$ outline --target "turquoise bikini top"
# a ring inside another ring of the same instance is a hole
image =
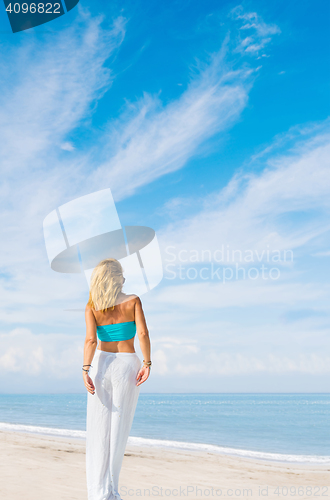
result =
[[[130,339],[134,337],[136,333],[136,326],[135,321],[130,321],[132,322],[127,322],[97,326],[97,334],[100,341],[105,341],[109,342],[126,340]]]

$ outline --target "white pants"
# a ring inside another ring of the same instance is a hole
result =
[[[126,445],[132,424],[141,386],[136,386],[136,377],[142,363],[140,359],[136,353],[108,353],[97,349],[94,356],[90,372],[95,388],[95,395],[87,393],[86,445],[86,473],[88,496],[88,500],[121,500],[118,490],[119,477]]]

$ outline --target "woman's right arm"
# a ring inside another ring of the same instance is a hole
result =
[[[135,301],[135,320],[140,347],[143,355],[143,359],[147,362],[151,360],[150,358],[151,352],[151,347],[148,329],[146,323],[141,301],[138,296]],[[138,383],[135,385],[139,385],[146,381],[149,376],[150,371],[149,367],[143,366],[138,373],[137,378]]]

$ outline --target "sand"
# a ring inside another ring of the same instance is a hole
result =
[[[330,498],[330,466],[300,465],[234,457],[209,453],[134,446],[127,446],[120,478],[120,492],[122,499],[161,498],[187,498],[191,499],[214,498],[229,498],[305,499]],[[1,500],[87,500],[85,473],[85,441],[73,438],[62,438],[12,432],[0,432],[0,496]]]

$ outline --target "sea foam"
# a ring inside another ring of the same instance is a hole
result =
[[[304,455],[285,454],[273,453],[223,447],[210,444],[185,442],[166,440],[152,439],[130,436],[128,440],[128,445],[135,446],[174,449],[205,452],[239,457],[280,462],[316,465],[330,465],[330,456]],[[0,431],[19,432],[61,437],[68,437],[86,439],[86,431],[26,425],[5,423],[0,423]]]

